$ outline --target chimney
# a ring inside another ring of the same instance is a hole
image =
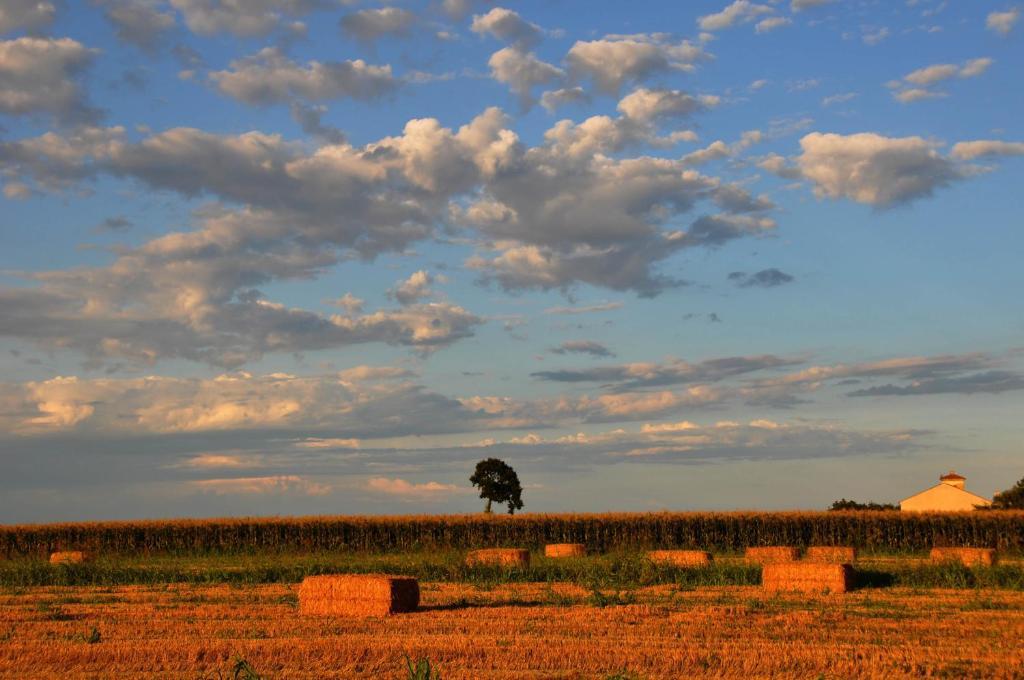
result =
[[[940,482],[954,487],[960,489],[964,489],[966,478],[951,470],[949,473],[945,474],[940,477]]]

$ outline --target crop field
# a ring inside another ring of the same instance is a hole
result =
[[[535,549],[547,543],[584,543],[590,550],[605,552],[620,549],[694,548],[719,552],[741,552],[748,546],[792,545],[849,545],[871,553],[926,552],[934,546],[986,546],[1017,555],[1024,554],[1024,511],[921,513],[844,511],[840,512],[790,512],[646,513],[474,515],[362,517],[358,516],[115,522],[0,526],[0,557],[40,556],[56,550],[81,549],[103,554],[184,554],[188,555],[334,551],[399,551],[514,546]]]
[[[426,583],[420,612],[381,618],[356,619],[305,617],[298,613],[294,584],[244,586],[196,585],[34,588],[0,594],[0,678],[102,677],[231,678],[237,660],[244,659],[251,674],[266,678],[409,678],[403,658],[428,659],[442,678],[621,678],[738,677],[1019,677],[1024,665],[1024,592],[933,589],[860,590],[847,595],[769,596],[752,586],[685,589],[669,586],[599,591],[572,584],[510,584],[489,588],[460,584]]]
[[[440,518],[346,518],[0,527],[0,678],[188,678],[194,680],[275,678],[496,678],[574,678],[621,679],[700,677],[933,677],[1024,678],[1024,574],[1022,513],[903,517],[884,513],[723,514],[548,516],[517,518],[455,518],[448,528]],[[307,575],[396,573],[419,578],[422,596],[418,612],[366,618],[302,615],[298,605],[299,584]],[[743,545],[842,545],[857,546],[857,589],[845,594],[774,594],[761,589],[762,567],[743,558]],[[931,562],[929,545],[998,546],[999,562],[990,566]],[[531,550],[528,566],[466,565],[471,547],[516,545]],[[694,567],[652,562],[645,550],[696,546],[713,551],[713,561]],[[544,541],[589,539],[587,555],[567,558],[545,557]],[[90,559],[80,564],[49,564],[46,549],[91,551]],[[431,676],[411,674],[406,661],[431,663]]]

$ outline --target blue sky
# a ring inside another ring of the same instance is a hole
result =
[[[570,511],[825,507],[838,497],[891,501],[910,496],[954,466],[982,496],[1007,488],[1022,475],[1020,414],[1024,405],[1023,224],[1017,198],[1024,176],[1021,6],[1011,3],[788,1],[691,3],[266,0],[99,0],[90,3],[7,0],[0,16],[0,522],[246,514],[463,512],[479,509],[467,478],[478,459],[500,456],[520,471],[527,511]]]

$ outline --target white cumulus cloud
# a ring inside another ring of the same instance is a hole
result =
[[[1005,37],[1010,33],[1019,19],[1021,13],[1019,8],[1015,7],[1004,11],[994,11],[988,14],[986,18],[986,27],[991,30]]]

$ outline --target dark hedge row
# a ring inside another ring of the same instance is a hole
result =
[[[620,548],[699,548],[719,552],[737,552],[751,545],[850,545],[874,552],[920,552],[935,546],[967,546],[994,547],[1008,554],[1024,554],[1024,511],[988,511],[984,512],[919,514],[892,512],[654,513],[463,516],[333,517],[146,521],[13,526],[0,526],[0,554],[9,557],[46,554],[54,550],[82,549],[98,553],[187,554],[234,554],[272,551],[299,552],[346,550],[379,552],[498,546],[538,547],[549,542],[583,542],[593,551],[603,552]]]

